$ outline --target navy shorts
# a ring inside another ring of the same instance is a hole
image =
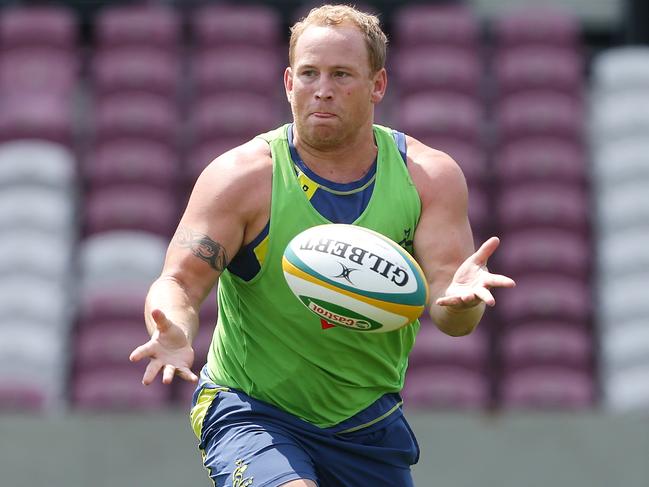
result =
[[[331,428],[320,428],[283,411],[269,404],[255,399],[237,390],[219,386],[211,382],[204,370],[194,395],[190,417],[193,429],[198,438],[204,464],[217,487],[276,487],[295,479],[310,479],[320,487],[409,487],[414,486],[410,468],[419,459],[419,448],[415,437],[402,412],[400,395],[388,393],[372,405],[351,418]]]

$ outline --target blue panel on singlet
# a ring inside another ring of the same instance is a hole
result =
[[[348,183],[339,183],[333,182],[319,176],[306,166],[297,151],[293,143],[292,124],[288,130],[288,138],[290,153],[298,173],[300,172],[317,184],[317,188],[310,198],[310,203],[321,215],[331,222],[351,224],[357,219],[367,206],[372,194],[376,172],[376,159],[370,169],[361,179]]]
[[[288,140],[291,157],[295,165],[297,177],[302,174],[315,183],[318,188],[309,190],[311,204],[320,214],[333,223],[352,223],[362,214],[370,200],[374,186],[374,182],[376,175],[376,159],[368,172],[359,180],[349,183],[338,183],[330,181],[317,175],[306,166],[297,151],[293,143],[293,125],[290,125],[288,131]],[[247,245],[243,246],[228,266],[228,270],[242,279],[248,281],[254,277],[260,269],[260,263],[254,250],[265,239],[269,231],[270,223],[269,221],[259,235]],[[405,164],[407,164],[406,145],[405,134],[393,130],[393,137]]]

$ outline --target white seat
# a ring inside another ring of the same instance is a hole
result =
[[[62,365],[67,361],[66,354],[68,339],[68,332],[55,327],[46,321],[30,319],[2,319],[0,323],[0,369],[4,371],[22,369],[31,369],[38,370],[46,377],[57,377],[66,370]]]
[[[56,189],[36,186],[18,186],[0,190],[0,232],[13,231],[20,228],[37,228],[44,231],[69,237],[75,235],[77,227],[76,220],[76,202],[74,196]]]
[[[0,279],[6,276],[32,274],[49,280],[53,280],[65,283],[70,279],[73,263],[71,238],[49,234],[36,228],[31,229],[20,229],[0,234]]]
[[[598,252],[597,257],[599,274],[603,279],[620,277],[632,274],[642,269],[649,270],[649,221],[645,227],[633,227],[617,231],[603,232],[597,239]]]
[[[159,276],[165,256],[167,247],[167,242],[165,238],[151,233],[134,231],[112,231],[92,235],[81,242],[80,257],[81,284],[83,290],[100,290],[108,286],[151,284],[153,280]]]
[[[613,278],[606,276],[600,278],[597,284],[598,319],[600,327],[604,328],[615,327],[619,322],[624,321],[646,320],[649,315],[649,299],[647,299],[647,283],[649,283],[649,269],[639,270],[634,274]]]
[[[53,328],[62,330],[71,328],[74,306],[71,299],[71,291],[59,282],[32,275],[24,275],[22,276],[12,276],[0,279],[0,317],[10,317],[17,320],[30,320],[40,322],[51,323]]]
[[[634,136],[641,137],[649,135],[649,87],[643,92],[621,92],[614,95],[601,97],[594,96],[591,113],[591,135],[594,146],[597,147],[625,137]]]
[[[69,332],[55,326],[48,320],[28,319],[20,319],[3,315],[0,319],[0,401],[4,400],[13,407],[27,406],[31,401],[25,399],[25,395],[33,397],[38,396],[43,408],[43,412],[54,412],[64,409],[66,404],[66,386],[70,369]]]
[[[647,181],[635,180],[627,183],[608,186],[602,184],[598,186],[596,205],[597,222],[600,234],[600,238],[611,233],[632,228],[647,228],[649,220],[649,185]]]
[[[602,358],[601,359],[601,364],[605,373],[614,373],[638,365],[645,364],[649,365],[649,324],[646,320],[638,319],[627,321],[622,320],[614,325],[601,330],[600,338]]]
[[[619,412],[625,412],[640,411],[649,412],[649,362],[636,367],[619,370],[610,374],[604,374],[603,379],[603,386],[605,403],[607,408],[612,411]]]
[[[649,88],[649,46],[627,46],[608,49],[598,54],[594,59],[592,65],[592,77],[595,89],[600,92],[623,91],[639,87],[644,88]]]
[[[65,191],[71,191],[76,185],[76,166],[73,154],[64,146],[51,142],[35,140],[20,140],[0,144],[0,186],[7,186],[22,184],[36,184],[53,187]]]
[[[626,137],[613,142],[608,141],[596,150],[593,155],[593,174],[598,187],[608,188],[620,183],[624,183],[632,181],[644,181],[649,183],[649,137]]]

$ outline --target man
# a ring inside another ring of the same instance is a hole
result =
[[[514,286],[512,279],[487,272],[486,262],[498,245],[498,238],[490,238],[475,254],[467,213],[467,189],[459,166],[447,155],[389,129],[373,125],[374,107],[384,97],[387,81],[385,63],[386,39],[376,18],[345,6],[322,6],[291,28],[289,62],[283,78],[294,122],[256,138],[216,158],[199,177],[168,252],[161,276],[153,283],[145,304],[145,322],[152,339],[132,352],[131,360],[150,359],[142,381],[149,385],[161,370],[163,383],[170,383],[175,375],[194,382],[192,339],[197,331],[199,306],[219,278],[219,318],[208,359],[195,394],[191,418],[210,477],[220,486],[355,487],[412,486],[410,467],[419,456],[417,442],[402,414],[400,397],[407,361],[419,324],[415,323],[393,332],[368,335],[341,327],[327,328],[289,292],[281,270],[281,256],[288,241],[303,229],[326,222],[354,223],[379,231],[411,250],[426,274],[431,294],[429,311],[438,328],[455,337],[472,332],[486,306],[495,304],[489,288]]]

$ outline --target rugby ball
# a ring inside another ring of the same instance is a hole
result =
[[[363,227],[344,224],[326,224],[309,228],[295,236],[288,244],[283,254],[282,267],[288,286],[300,302],[328,324],[364,332],[387,332],[395,330],[414,322],[423,312],[428,298],[428,285],[422,270],[412,256],[398,244],[385,236]]]

